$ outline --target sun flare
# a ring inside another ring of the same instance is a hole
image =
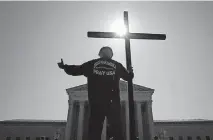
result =
[[[115,32],[120,36],[124,36],[125,35],[127,31],[125,25],[124,26],[124,21],[122,20],[115,20],[111,25],[111,29],[114,33]]]

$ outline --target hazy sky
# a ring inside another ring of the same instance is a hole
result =
[[[68,108],[68,97],[65,89],[82,84],[86,83],[86,79],[82,76],[78,77],[73,77],[66,74],[58,68],[57,63],[62,57],[67,64],[80,64],[91,59],[96,58],[99,50],[102,45],[111,45],[115,54],[114,59],[120,62],[125,66],[125,49],[123,40],[103,39],[95,39],[87,38],[87,31],[110,31],[111,24],[115,19],[123,17],[123,11],[128,9],[129,13],[130,31],[135,32],[160,33],[167,33],[167,41],[158,41],[136,40],[131,41],[132,59],[135,74],[134,83],[151,88],[156,89],[153,98],[153,109],[154,119],[191,119],[196,118],[209,119],[213,119],[213,100],[212,90],[213,84],[213,45],[213,15],[213,2],[0,2],[0,89],[0,120],[17,119],[61,119],[66,120]]]

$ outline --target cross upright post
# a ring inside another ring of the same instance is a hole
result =
[[[128,81],[128,94],[129,110],[129,115],[130,121],[129,119],[130,125],[130,140],[136,140],[135,131],[135,121],[134,104],[133,88],[133,84],[132,79]],[[126,62],[127,70],[131,70],[132,69],[131,56],[130,43],[130,39],[128,37],[129,29],[128,16],[128,12],[125,11],[124,14],[124,22],[126,29],[127,35],[125,37],[125,42],[126,58]]]
[[[131,56],[130,43],[130,39],[145,39],[160,40],[164,40],[166,39],[166,35],[164,34],[159,34],[141,33],[130,33],[129,30],[128,11],[124,11],[124,23],[127,31],[125,35],[121,36],[114,32],[90,32],[90,30],[87,34],[88,37],[97,38],[120,38],[125,40],[126,59],[126,62],[127,70],[131,70],[132,69]],[[129,111],[130,135],[130,140],[136,140],[135,132],[135,128],[134,105],[133,86],[133,84],[132,80],[129,80],[128,83],[128,93]]]

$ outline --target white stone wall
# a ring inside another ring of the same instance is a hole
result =
[[[155,124],[154,131],[154,135],[156,136],[160,133],[158,132],[162,132],[162,130],[165,130],[166,132],[166,136],[169,137],[174,137],[174,140],[179,140],[179,136],[183,136],[183,140],[187,140],[187,137],[190,136],[192,137],[192,140],[196,140],[196,137],[199,136],[201,137],[201,140],[206,140],[205,136],[210,136],[211,138],[211,140],[213,140],[213,122],[204,124],[195,122],[194,123],[176,124]]]
[[[53,137],[56,131],[56,130],[61,128],[62,132],[62,140],[64,139],[65,123],[63,125],[59,123],[53,123],[52,125],[48,124],[32,124],[24,125],[20,123],[20,125],[9,125],[5,126],[4,124],[0,124],[0,140],[5,140],[6,136],[10,136],[14,138],[11,140],[15,140],[15,137],[21,137],[21,140],[25,140],[26,135],[27,136],[31,136],[31,140],[36,140],[36,137],[41,136],[47,136],[51,138],[51,140],[53,140]],[[213,140],[213,123],[199,124],[191,123],[193,124],[166,124],[160,123],[162,124],[157,123],[157,125],[155,122],[154,131],[154,136],[155,136],[164,129],[166,131],[166,135],[167,137],[171,136],[174,137],[174,140],[178,140],[178,136],[183,136],[183,140],[187,140],[187,136],[191,136],[192,140],[196,140],[196,136],[201,136],[201,140],[206,140],[204,136],[210,136],[212,140]]]
[[[25,140],[26,137],[30,137],[30,140],[36,140],[36,137],[38,137],[44,136],[48,137],[52,140],[53,140],[53,138],[57,129],[61,129],[62,140],[63,138],[64,140],[63,136],[64,138],[65,123],[64,125],[54,125],[53,123],[52,127],[49,123],[48,125],[44,124],[37,124],[39,125],[31,124],[13,124],[5,125],[1,124],[0,127],[0,140],[6,140],[7,135],[8,136],[12,137],[12,140],[15,140],[16,137],[21,137],[21,140]]]

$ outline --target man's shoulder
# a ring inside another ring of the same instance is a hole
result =
[[[121,63],[113,59],[111,59],[112,62],[117,64],[120,65]]]
[[[88,62],[94,63],[100,60],[100,58],[96,58],[91,60]]]
[[[97,59],[92,59],[90,60],[84,63],[93,63],[99,60]]]
[[[96,58],[94,59],[93,59],[87,62],[88,63],[94,63],[100,61],[106,61],[104,60],[100,58]],[[113,59],[107,60],[109,62],[111,62],[117,65],[121,65],[121,63]]]
[[[120,65],[121,63],[113,59],[110,59],[106,61],[113,63],[117,65]],[[101,58],[97,59],[100,60],[101,60]]]

